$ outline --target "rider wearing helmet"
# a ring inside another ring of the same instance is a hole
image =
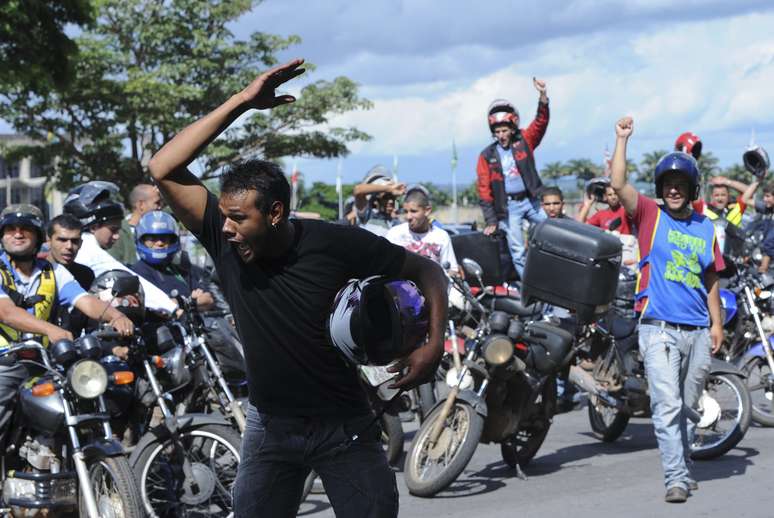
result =
[[[717,272],[724,268],[724,262],[716,240],[714,226],[709,218],[694,211],[690,202],[699,197],[700,175],[695,157],[681,151],[670,153],[661,158],[655,169],[656,196],[664,201],[662,205],[639,193],[626,179],[626,146],[633,129],[633,120],[627,116],[616,123],[616,146],[613,157],[611,183],[639,232],[640,268],[636,308],[640,315],[639,349],[644,361],[649,387],[653,420],[664,472],[667,502],[685,502],[690,491],[699,487],[687,467],[695,424],[687,422],[683,407],[697,408],[710,365],[710,350],[717,352],[723,340],[723,329]]]
[[[505,232],[515,269],[518,275],[522,277],[525,260],[525,250],[522,223],[525,219],[533,223],[546,219],[538,198],[542,184],[534,160],[533,151],[540,143],[546,131],[549,119],[549,109],[545,83],[533,78],[533,82],[540,95],[536,118],[524,131],[519,128],[520,118],[518,110],[507,100],[499,99],[491,103],[487,112],[487,118],[490,131],[495,141],[484,149],[479,156],[476,170],[478,191],[486,225],[483,233],[491,235],[498,227]]]
[[[44,239],[43,215],[37,207],[23,203],[7,206],[0,214],[0,234],[4,251],[0,255],[0,346],[20,340],[23,333],[31,333],[42,336],[41,341],[45,344],[62,339],[72,339],[71,333],[53,324],[60,305],[74,307],[95,319],[102,319],[124,334],[132,334],[133,326],[124,316],[85,292],[64,266],[36,258]],[[4,431],[12,413],[14,398],[20,383],[28,377],[26,368],[9,356],[2,356],[0,360],[0,433]]]
[[[72,214],[80,220],[83,227],[82,244],[75,261],[91,268],[96,276],[113,269],[130,271],[128,267],[121,263],[109,254],[108,250],[118,238],[123,216],[123,206],[115,200],[119,192],[118,187],[110,182],[98,181],[91,181],[72,190],[65,199],[64,212]],[[176,302],[172,300],[161,290],[145,279],[140,278],[147,298],[146,304],[149,309],[173,314],[178,308]]]
[[[712,220],[723,218],[733,225],[740,226],[747,206],[753,203],[753,196],[759,185],[757,180],[750,185],[722,176],[714,176],[708,181],[711,188],[709,205],[700,198],[693,203],[694,210],[707,216]],[[683,132],[675,141],[675,150],[689,154],[698,161],[702,153],[702,142],[699,136],[691,132]],[[740,193],[735,202],[731,203],[729,188],[734,189]]]
[[[212,294],[204,290],[204,279],[199,271],[191,267],[185,268],[178,262],[173,261],[180,250],[180,238],[177,224],[173,216],[163,211],[152,211],[146,213],[140,218],[135,230],[135,239],[137,255],[140,259],[131,267],[134,272],[152,282],[170,296],[175,290],[179,295],[195,298],[199,309],[205,310],[211,308],[215,304]]]
[[[395,200],[406,192],[406,185],[396,181],[391,173],[383,166],[377,165],[368,172],[362,182],[354,187],[353,194],[355,198],[355,204],[359,225],[378,235],[385,235],[388,229],[396,223],[395,216]]]

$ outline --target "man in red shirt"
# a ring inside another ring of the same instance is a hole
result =
[[[616,192],[612,187],[608,185],[605,190],[604,201],[610,207],[606,210],[598,211],[589,218],[588,214],[595,201],[593,197],[586,195],[584,202],[577,217],[578,221],[589,224],[604,230],[617,230],[622,234],[628,235],[632,234],[630,220],[623,207]],[[610,227],[616,221],[620,222],[612,229]]]

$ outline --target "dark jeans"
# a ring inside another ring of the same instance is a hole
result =
[[[234,488],[234,502],[235,518],[262,516],[275,518],[296,517],[305,478],[313,468],[321,478],[328,497],[338,518],[392,518],[398,516],[398,495],[395,476],[389,466],[381,445],[381,432],[378,422],[347,448],[340,451],[336,448],[354,433],[360,432],[373,418],[370,414],[353,418],[293,418],[273,416],[258,412],[253,405],[248,405],[247,426],[243,438],[241,460]]]

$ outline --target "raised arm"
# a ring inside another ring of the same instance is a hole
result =
[[[630,117],[624,117],[617,122],[615,127],[616,135],[616,142],[611,165],[611,186],[616,192],[628,215],[633,214],[637,206],[638,192],[627,180],[626,148],[629,138],[633,131],[633,119]]]
[[[242,91],[234,95],[212,112],[187,127],[159,150],[150,161],[149,170],[175,214],[185,226],[194,232],[200,232],[206,204],[207,191],[201,181],[186,168],[197,157],[206,146],[224,131],[241,115],[250,109],[267,109],[292,102],[296,99],[289,95],[275,96],[275,89],[287,81],[303,73],[304,69],[299,68],[303,62],[301,58],[274,67],[260,75]]]
[[[362,183],[355,186],[353,190],[353,194],[355,198],[355,207],[361,211],[366,208],[368,195],[373,194],[379,194],[388,192],[397,198],[405,194],[406,190],[406,184],[395,182],[390,182],[386,184]]]
[[[743,203],[747,206],[754,206],[754,196],[760,184],[760,180],[756,179],[742,192],[742,199]]]

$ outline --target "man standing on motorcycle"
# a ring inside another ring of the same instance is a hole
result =
[[[478,193],[486,225],[484,233],[488,235],[499,229],[505,233],[515,269],[519,277],[522,278],[525,261],[525,246],[522,226],[524,219],[535,224],[547,218],[538,198],[542,184],[535,163],[533,153],[542,140],[549,122],[549,107],[545,82],[533,78],[534,87],[540,93],[536,118],[523,130],[519,129],[520,118],[518,110],[507,100],[499,99],[492,102],[487,112],[488,123],[491,134],[495,141],[484,149],[479,156],[476,168]]]
[[[61,304],[75,307],[95,320],[101,318],[126,336],[133,333],[133,325],[118,311],[84,291],[64,266],[36,258],[44,239],[43,216],[39,209],[31,205],[18,204],[6,207],[0,214],[0,234],[4,251],[0,256],[0,346],[20,340],[24,332],[44,336],[46,342],[73,338],[71,333],[51,323]],[[4,433],[13,412],[13,405],[19,386],[28,376],[26,368],[6,355],[0,361],[0,434]]]
[[[725,267],[715,239],[714,226],[708,218],[694,211],[690,203],[698,197],[700,176],[695,159],[684,152],[668,153],[658,162],[655,172],[656,196],[664,201],[662,205],[639,193],[626,179],[626,146],[633,129],[633,120],[626,116],[616,123],[616,145],[612,161],[611,184],[639,231],[640,271],[636,308],[640,315],[639,346],[644,362],[651,400],[652,417],[665,476],[666,502],[685,502],[690,491],[699,489],[688,468],[694,424],[689,422],[684,407],[696,409],[710,365],[710,349],[717,352],[723,340],[723,331],[717,272]]]
[[[350,279],[382,275],[416,281],[430,307],[429,341],[399,363],[409,369],[392,387],[410,389],[431,378],[442,355],[447,306],[446,279],[440,267],[428,259],[410,253],[362,229],[309,220],[289,219],[290,186],[280,168],[270,162],[251,160],[233,165],[223,176],[219,200],[187,168],[201,150],[249,109],[268,109],[295,101],[291,95],[276,95],[274,90],[303,72],[301,59],[268,70],[209,114],[181,131],[153,157],[148,167],[165,198],[183,224],[196,235],[212,257],[244,347],[250,397],[240,465],[234,488],[235,517],[259,516],[286,517],[295,516],[310,466],[320,475],[337,517],[390,517],[398,514],[398,496],[394,474],[390,469],[380,443],[379,431],[367,426],[374,421],[365,394],[358,383],[355,371],[346,365],[328,340],[327,322],[335,296]]]

